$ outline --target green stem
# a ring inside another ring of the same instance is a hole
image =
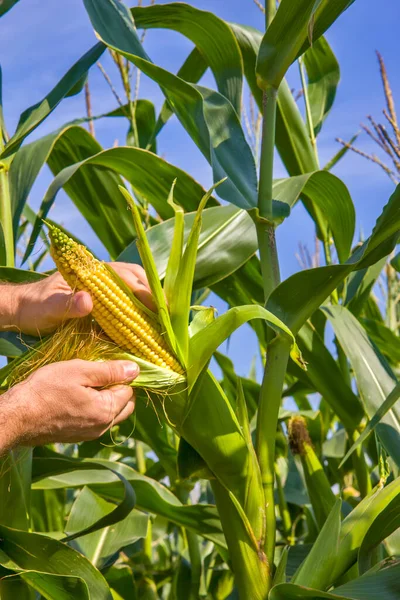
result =
[[[362,498],[366,497],[372,490],[372,486],[368,467],[363,450],[362,445],[361,445],[353,452],[352,459],[353,465],[357,480],[359,491]],[[349,435],[351,443],[355,443],[359,436],[360,435],[358,431],[354,431]]]
[[[146,566],[149,570],[151,569],[153,556],[152,555],[152,523],[149,517],[147,533],[146,536],[143,540],[143,553]],[[144,475],[146,472],[146,459],[144,451],[143,442],[136,440],[135,443],[136,464],[138,472]]]
[[[266,531],[265,550],[269,564],[273,564],[275,547],[276,525],[274,494],[274,474],[276,433],[283,386],[290,350],[290,340],[277,336],[269,345],[267,351],[267,358],[261,390],[257,419],[256,438],[256,450],[259,462],[265,499],[266,523]]]
[[[274,226],[259,221],[256,226],[257,233],[261,267],[263,281],[264,297],[265,301],[266,301],[275,287],[279,284],[280,280],[279,264],[277,255],[275,233]]]
[[[332,260],[331,249],[329,239],[329,232],[328,234],[328,239],[324,239],[323,244],[325,259],[327,267],[328,266],[332,264]],[[333,304],[338,304],[339,301],[338,296],[338,292],[336,288],[335,290],[333,290],[330,297]]]
[[[276,0],[265,0],[265,14],[266,28],[267,30],[272,21],[275,15],[276,11]]]
[[[188,598],[188,600],[198,600],[201,581],[202,566],[199,539],[197,535],[188,529],[182,528],[182,534],[184,538],[186,538],[187,543],[191,568],[190,591]],[[183,504],[190,505],[190,498],[188,490],[183,486],[178,486],[176,492],[178,497]]]
[[[304,64],[301,56],[298,60],[300,76],[303,92],[305,105],[307,126],[309,131],[309,135],[311,143],[314,153],[317,164],[319,170],[319,160],[316,139],[314,132],[314,128],[312,119],[311,108],[309,100],[307,84],[306,83],[304,69]]]
[[[188,600],[198,600],[201,581],[202,566],[199,542],[198,536],[193,532],[187,529],[186,532],[191,569],[191,577],[190,592]]]
[[[273,199],[273,171],[275,138],[276,115],[277,97],[277,90],[274,88],[268,88],[263,94],[263,117],[262,136],[260,166],[260,177],[258,199],[258,206],[260,217],[271,221],[273,217],[272,201]]]
[[[275,236],[275,227],[273,223],[273,173],[276,117],[276,110],[277,90],[270,88],[263,93],[263,117],[262,138],[258,200],[258,208],[259,214],[256,226],[257,233],[264,290],[265,302],[274,288],[278,285],[280,278]]]
[[[264,548],[269,566],[273,566],[275,548],[276,530],[275,503],[274,499],[275,457],[275,444],[279,410],[283,385],[290,348],[290,343],[277,337],[268,345],[265,369],[260,395],[256,433],[256,450],[259,462],[264,493],[265,519],[265,535]],[[263,92],[263,118],[258,201],[258,217],[256,226],[260,256],[265,302],[280,281],[279,266],[275,237],[275,227],[273,221],[273,175],[277,100],[277,89],[269,88]],[[266,28],[270,25],[276,9],[275,1],[266,0],[265,6],[266,18]]]
[[[135,442],[135,447],[136,461],[137,469],[141,474],[145,474],[146,472],[146,464],[144,450],[142,442],[141,442],[137,440]]]
[[[279,508],[282,521],[283,532],[286,539],[289,540],[291,533],[292,523],[282,484],[279,468],[277,464],[275,466],[275,474],[277,485],[278,494],[279,500]]]
[[[143,541],[143,553],[145,558],[146,566],[151,569],[153,559],[152,550],[152,522],[150,516],[148,522],[148,527],[146,536]]]
[[[248,536],[248,531],[230,496],[228,490],[215,479],[211,483],[222,525],[229,550],[230,557],[240,600],[267,600],[272,581],[272,572],[262,548],[259,547],[256,540],[251,543]]]
[[[14,259],[14,247],[13,224],[13,220],[11,206],[11,199],[9,185],[8,171],[5,166],[6,165],[0,163],[0,225],[1,229],[0,234],[2,234],[3,240],[0,240],[2,244],[4,239],[5,257],[5,262],[7,267],[14,267],[15,264]]]

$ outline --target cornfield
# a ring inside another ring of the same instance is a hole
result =
[[[192,4],[141,2],[131,9],[119,0],[83,0],[82,4],[97,40],[40,102],[24,110],[12,135],[7,124],[7,80],[0,100],[0,353],[4,358],[0,374],[0,600],[322,600],[398,600],[400,596],[400,440],[399,385],[400,259],[396,251],[400,235],[400,136],[394,95],[383,57],[377,53],[385,100],[384,123],[372,116],[349,141],[338,136],[336,152],[323,167],[319,147],[340,81],[339,63],[325,34],[336,21],[335,32],[352,9],[353,0],[247,1],[262,23],[262,29],[227,21]],[[115,380],[112,385],[82,383],[87,396],[121,391],[132,398],[103,427],[82,425],[62,436],[67,401],[51,402],[52,390],[73,388],[71,365],[86,365],[88,380],[108,361],[139,366],[134,378]],[[391,192],[370,231],[359,234],[361,221],[345,182],[333,173],[355,153],[365,158],[365,177],[369,178],[371,161],[390,177]],[[185,133],[188,156],[197,145],[213,183],[209,189],[163,156],[159,145],[173,118]],[[176,74],[152,61],[147,51],[148,29],[174,30],[194,45]],[[312,228],[316,254],[311,255],[299,229],[299,270],[286,278],[281,276],[283,250],[277,230],[297,217],[300,204]],[[49,302],[36,308],[38,321],[65,296],[71,299],[62,318],[42,328],[31,315],[21,324],[22,290],[25,307],[56,280]],[[81,96],[85,114],[42,136],[41,126],[66,99]],[[91,235],[82,240],[57,214],[61,189]],[[100,123],[117,121],[126,127],[126,141],[103,149],[96,136]],[[96,97],[91,82],[96,70],[117,106],[95,115]],[[32,193],[46,164],[52,179],[38,207],[31,204]],[[0,1],[0,29],[26,0]],[[143,81],[157,85],[164,100],[159,108],[141,95]],[[72,314],[73,298],[84,297],[91,307],[83,314]],[[230,339],[240,335],[242,360],[230,357]],[[134,289],[127,279],[133,265],[144,267]],[[15,420],[30,433],[8,441]],[[31,381],[44,381],[47,395],[37,393]],[[366,140],[376,145],[378,155],[362,147]],[[248,374],[244,372],[254,346],[256,354]],[[278,178],[277,154],[286,174]],[[4,306],[18,306],[12,320]],[[46,373],[59,373],[59,381],[46,380]],[[18,396],[27,413],[12,406]],[[41,425],[35,435],[31,414]]]

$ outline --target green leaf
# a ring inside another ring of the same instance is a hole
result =
[[[249,451],[254,452],[254,449],[251,434],[250,425],[246,402],[244,392],[243,386],[240,378],[237,378],[236,410],[236,414],[240,425],[243,432],[244,437],[248,445]]]
[[[257,243],[254,224],[247,212],[230,205],[217,207],[207,208],[203,211],[203,225],[200,234],[195,272],[193,284],[195,289],[199,289],[210,286],[215,282],[223,279],[242,265],[254,254],[257,248]],[[173,218],[145,230],[147,235],[160,279],[164,278],[170,258],[175,222]],[[133,242],[119,255],[118,260],[137,263],[140,259],[136,246]],[[184,242],[186,242],[195,218],[195,213],[191,213],[184,216]],[[175,200],[177,200],[176,194],[174,190]]]
[[[392,531],[398,521],[398,516],[393,523],[390,517],[398,514],[398,493],[393,483],[385,490],[377,491],[371,496],[363,500],[343,522],[336,556],[332,556],[334,568],[327,574],[326,581],[317,589],[310,589],[300,585],[286,584],[277,586],[271,591],[270,598],[274,600],[297,600],[304,598],[319,600],[325,598],[331,600],[374,600],[378,597],[389,600],[396,600],[399,592],[399,562],[378,571],[372,571],[359,578],[350,581],[336,588],[329,593],[324,593],[321,589],[326,589],[343,573],[349,568],[356,558],[360,542],[365,534],[374,522],[373,513],[379,514],[380,522],[389,524],[386,529],[376,536],[376,540],[391,531]],[[389,512],[385,512],[385,503]]]
[[[318,234],[327,242],[332,233],[340,262],[344,262],[349,256],[353,239],[355,226],[355,213],[354,206],[347,188],[340,179],[325,171],[317,171],[312,173],[291,177],[287,179],[279,180],[274,183],[273,191],[275,199],[287,202],[292,206],[299,196],[302,196],[304,204],[309,211],[316,224]]]
[[[161,426],[158,416],[152,405],[148,403],[147,397],[144,394],[137,397],[135,412],[135,428],[133,436],[147,444],[155,452],[172,483],[176,477],[177,471],[177,450],[171,438],[171,433],[166,425]]]
[[[13,7],[19,0],[3,0],[3,1],[0,6],[0,17],[3,15]]]
[[[377,597],[383,600],[397,600],[400,592],[399,576],[400,572],[400,567],[399,563],[395,563],[375,572],[368,573],[363,576],[338,587],[328,593],[316,589],[312,589],[297,585],[289,584],[285,584],[279,585],[273,588],[269,596],[270,600],[301,600],[302,598],[310,600],[376,600]]]
[[[149,149],[152,153],[157,153],[157,148],[156,139],[152,140],[153,133],[155,128],[156,122],[155,108],[153,103],[145,99],[138,99],[133,103],[134,111],[134,115],[138,137],[138,147],[145,149]],[[96,118],[109,117],[125,117],[131,120],[130,111],[130,106],[127,104],[101,116]],[[131,123],[129,133],[132,134]]]
[[[361,314],[370,297],[370,295],[376,282],[380,275],[383,268],[387,261],[386,256],[376,263],[367,268],[356,271],[349,276],[347,284],[345,303],[351,312],[356,316]]]
[[[208,66],[199,50],[195,47],[189,55],[179,70],[177,74],[178,77],[190,83],[197,83],[204,74]],[[152,137],[154,139],[174,113],[173,110],[167,101],[165,101],[159,114]]]
[[[27,271],[24,269],[19,269],[12,267],[0,267],[0,281],[5,281],[9,283],[33,283],[36,281],[40,281],[48,276],[44,273],[38,273],[35,271]]]
[[[348,152],[349,148],[348,146],[342,146],[326,164],[324,165],[323,170],[328,170],[328,171],[332,170],[335,165],[342,159],[344,155]],[[359,134],[358,133],[351,137],[351,138],[348,143],[352,145],[356,139],[357,139]]]
[[[21,116],[16,131],[7,144],[0,158],[4,158],[11,155],[17,151],[24,139],[46,119],[62,100],[74,87],[81,78],[100,57],[105,49],[103,44],[99,43],[93,47],[83,56],[78,60],[42,101],[26,110]]]
[[[19,218],[31,188],[44,163],[47,162],[54,173],[62,172],[54,181],[43,201],[34,225],[24,258],[25,261],[31,253],[48,212],[53,204],[55,195],[62,185],[113,258],[134,238],[134,228],[124,202],[117,192],[117,186],[123,182],[114,172],[94,167],[88,167],[84,164],[103,149],[85,129],[74,126],[70,126],[23,147],[17,152],[11,166],[10,175],[14,213],[14,227],[18,226]],[[61,185],[57,188],[57,182],[62,179]],[[67,172],[68,177],[62,177]],[[54,196],[50,191],[54,189]]]
[[[347,435],[345,429],[338,429],[330,438],[326,440],[323,444],[322,450],[325,457],[330,458],[342,459],[345,454],[346,450],[347,442]]]
[[[360,573],[365,572],[374,566],[374,551],[382,541],[389,537],[393,533],[399,533],[400,521],[399,498],[396,496],[383,512],[378,515],[369,528],[363,540],[359,550],[358,559],[358,564]]]
[[[287,279],[278,286],[270,296],[267,307],[295,333],[324,301],[335,288],[354,270],[361,269],[374,263],[391,252],[399,238],[400,224],[400,186],[398,186],[377,221],[370,238],[359,248],[352,255],[345,264],[317,268],[299,272]],[[309,292],[311,288],[313,292],[311,297]]]
[[[82,76],[70,90],[66,95],[65,98],[67,98],[72,97],[81,93],[85,85],[88,80],[88,72],[87,72],[82,75]]]
[[[241,111],[242,77],[242,68],[240,52],[229,25],[212,13],[200,10],[183,3],[170,3],[170,4],[131,8],[131,12],[134,18],[136,27],[140,29],[161,28],[171,29],[184,35],[193,42],[213,73],[217,84],[218,91],[230,101],[239,115]]]
[[[277,585],[282,583],[286,583],[286,571],[289,553],[289,547],[287,546],[283,548],[279,561],[276,571],[274,575],[273,583],[273,587]]]
[[[164,486],[156,481],[139,473],[127,465],[101,459],[92,460],[88,459],[83,461],[54,455],[54,457],[34,457],[33,464],[34,489],[58,489],[88,486],[94,491],[106,498],[115,502],[121,499],[121,484],[113,471],[117,472],[135,487],[136,508],[162,516],[176,524],[191,529],[225,548],[225,543],[216,508],[208,505],[196,505],[190,506],[182,505],[178,498]]]
[[[391,264],[394,269],[398,272],[400,272],[400,252],[398,253],[397,253],[395,257],[391,260]]]
[[[4,454],[0,459],[0,495],[1,499],[0,508],[0,523],[7,525],[16,529],[28,529],[30,524],[31,480],[32,452],[31,448],[17,448]]]
[[[0,221],[0,265],[6,265],[7,263],[6,243],[4,235],[3,227]]]
[[[91,561],[94,566],[102,568],[109,558],[124,547],[146,536],[148,523],[148,516],[133,509],[124,519],[94,533],[81,536],[74,542],[74,546]],[[87,529],[93,524],[112,512],[114,505],[100,497],[88,488],[84,487],[73,504],[65,529],[71,534]]]
[[[185,439],[181,437],[179,442],[178,457],[177,461],[178,473],[179,478],[182,479],[194,478],[213,479],[213,474],[209,471],[205,462],[199,454]]]
[[[399,513],[400,489],[400,479],[398,478],[382,489],[379,487],[359,503],[342,522],[339,545],[334,566],[330,577],[327,586],[336,581],[356,562],[358,554],[364,539],[375,520],[379,517],[386,523],[386,527],[381,530],[381,541],[383,536],[387,536],[395,530],[397,526],[397,518],[393,520],[393,514]],[[373,541],[378,542],[376,535]]]
[[[213,168],[214,183],[226,176],[230,178],[219,189],[219,196],[242,208],[250,208],[256,206],[257,190],[257,177],[253,155],[247,142],[237,114],[230,102],[218,92],[190,84],[150,62],[140,43],[130,14],[124,5],[113,0],[85,0],[85,5],[98,36],[110,47],[130,60],[143,72],[158,83],[177,116]]]
[[[260,88],[265,89],[272,87],[278,88],[289,67],[297,56],[308,34],[309,25],[316,8],[322,0],[301,0],[295,4],[287,0],[282,0],[274,18],[263,38],[260,47],[256,67],[257,81]]]
[[[65,517],[67,509],[66,502],[66,494],[61,490],[31,490],[31,503],[30,507],[32,528],[35,532],[51,532],[54,534],[58,533],[61,539],[65,526]]]
[[[0,355],[12,358],[20,356],[29,350],[29,348],[36,344],[40,339],[30,336],[26,336],[16,332],[10,331],[2,331],[0,334]]]
[[[313,43],[304,55],[304,63],[307,71],[308,81],[308,94],[311,110],[312,121],[315,135],[318,135],[335,99],[336,91],[340,78],[340,71],[339,64],[328,42],[324,37],[321,37]]]
[[[153,297],[157,307],[157,314],[170,347],[175,351],[177,350],[175,335],[172,327],[168,309],[162,287],[158,275],[156,267],[149,243],[142,223],[140,214],[135,202],[127,190],[123,187],[119,185],[119,189],[126,201],[128,206],[131,210],[137,237],[137,244],[142,263],[144,267]]]
[[[271,327],[279,333],[287,336],[290,340],[296,353],[296,346],[293,334],[284,324],[271,313],[262,307],[255,305],[248,306],[239,306],[232,308],[216,319],[206,327],[200,331],[190,339],[189,346],[188,381],[189,385],[189,390],[194,384],[198,376],[210,360],[215,350],[237,329],[242,325],[253,319],[263,319],[267,321]]]
[[[276,147],[288,172],[292,176],[315,171],[318,167],[315,156],[306,127],[286,80],[282,80],[278,90],[277,101],[276,128]],[[230,24],[235,35],[242,53],[245,75],[251,91],[260,110],[262,110],[262,91],[258,86],[255,73],[257,56],[263,35],[259,30],[244,25]]]
[[[397,365],[400,361],[400,340],[396,333],[380,321],[369,319],[362,319],[361,322],[369,337],[378,348],[379,350],[391,364]]]
[[[374,600],[378,598],[381,600],[395,600],[399,597],[400,591],[400,563],[396,562],[392,566],[389,562],[388,566],[376,572],[367,573],[361,577],[357,579],[340,586],[334,590],[334,593],[344,597],[348,596],[349,598],[357,600]]]
[[[311,40],[316,41],[354,0],[336,0],[334,8],[329,0],[300,0],[294,4],[291,0],[282,0],[272,22],[262,40],[259,52],[256,69],[258,85],[263,89],[271,86],[277,89],[291,63],[311,45]]]
[[[238,377],[235,371],[233,362],[230,359],[219,352],[215,352],[213,356],[223,373],[223,379],[220,383],[225,393],[234,406],[237,394],[237,387]],[[260,384],[248,378],[240,377],[240,383],[243,389],[250,421],[253,417],[257,409],[260,392]]]
[[[0,565],[21,574],[24,580],[48,599],[53,600],[70,600],[71,596],[79,600],[113,600],[108,585],[100,572],[83,556],[65,544],[42,535],[20,531],[0,525]]]
[[[60,154],[57,163],[54,151],[51,156],[50,165],[58,174],[50,185],[42,202],[34,228],[24,257],[25,261],[31,252],[42,226],[42,219],[45,219],[56,198],[57,194],[63,186],[103,241],[108,245],[112,258],[119,254],[130,240],[125,233],[128,226],[131,232],[130,239],[134,238],[134,228],[130,213],[126,208],[126,203],[117,188],[121,181],[116,172],[129,181],[135,193],[145,198],[151,203],[163,219],[173,215],[173,209],[166,203],[173,180],[177,179],[175,194],[176,201],[187,210],[195,210],[205,190],[189,175],[148,151],[131,147],[109,149],[89,156],[75,155],[75,160],[68,159],[68,166],[64,169],[62,161],[65,156],[65,148],[60,148]],[[75,128],[68,151],[75,151],[79,138],[84,138],[96,153],[99,149],[96,141],[83,129]],[[107,192],[107,202],[99,202],[99,198],[103,198]],[[112,231],[107,235],[107,228]],[[154,176],[148,177],[150,171]],[[126,224],[122,230],[122,222]]]
[[[173,207],[175,215],[174,220],[173,236],[164,280],[164,290],[167,301],[170,307],[173,300],[173,296],[177,278],[180,269],[183,252],[184,238],[184,229],[185,225],[183,208],[176,204],[173,199],[173,193],[176,182],[176,179],[172,185],[168,200],[168,203]],[[156,263],[158,274],[159,272],[159,268],[157,262],[157,257],[153,254],[154,259]],[[146,235],[148,236],[148,231],[146,231]]]
[[[215,318],[216,314],[216,309],[212,306],[208,306],[210,307],[199,305],[201,306],[192,306],[191,309],[193,316],[189,326],[189,336],[192,337],[199,331],[205,327],[212,322]]]
[[[127,565],[117,565],[107,569],[105,575],[106,579],[115,595],[113,596],[114,600],[137,600],[137,596],[136,587],[132,571]]]
[[[352,430],[358,426],[364,415],[364,409],[362,404],[358,398],[347,384],[343,377],[339,367],[316,330],[309,321],[300,330],[297,336],[297,341],[304,359],[307,363],[307,373],[308,377],[317,390],[326,401],[347,429]]]
[[[217,481],[212,481],[212,487],[216,499],[229,546],[231,550],[230,557],[235,575],[235,582],[241,597],[249,597],[259,600],[263,599],[263,592],[267,587],[268,571],[267,562],[264,557],[260,555],[260,549],[249,522],[240,505],[234,495]],[[238,538],[241,543],[237,543]]]
[[[179,268],[172,293],[170,308],[171,316],[171,320],[178,344],[181,350],[186,364],[188,358],[189,340],[188,329],[191,298],[195,268],[198,248],[200,233],[202,226],[202,213],[212,193],[221,181],[210,188],[203,197],[197,210],[186,244],[179,266]]]
[[[342,503],[339,498],[334,505],[310,552],[292,579],[292,583],[312,587],[323,590],[330,575],[334,566],[338,549],[341,520],[341,507]]]
[[[119,480],[119,488],[122,489],[122,500],[110,513],[93,522],[84,529],[67,536],[64,541],[69,541],[81,536],[95,532],[105,527],[113,525],[126,517],[135,505],[135,495],[132,487],[126,479],[117,469],[113,469],[111,464],[98,464],[92,461],[98,470],[110,470],[115,477]],[[40,465],[41,469],[47,468],[49,470],[54,469],[63,471],[72,471],[74,467],[87,470],[91,468],[87,463],[78,459],[74,461],[70,458],[66,458],[46,449],[39,451],[45,456],[42,458],[35,458],[32,465]]]
[[[2,73],[2,69],[0,64],[0,135],[1,137],[0,142],[3,142],[4,138],[5,129],[5,125],[3,109],[3,98],[2,96],[3,92]],[[0,15],[1,17],[1,13],[0,11]]]
[[[383,445],[396,464],[400,467],[400,454],[399,450],[400,438],[400,416],[393,405],[397,398],[399,391],[395,387],[396,381],[388,372],[383,363],[384,359],[377,354],[365,331],[357,320],[344,306],[331,306],[323,308],[346,355],[351,363],[359,392],[369,418],[374,420],[372,428],[376,426],[376,431]]]

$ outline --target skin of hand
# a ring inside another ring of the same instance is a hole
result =
[[[135,404],[134,390],[127,384],[138,376],[139,368],[134,362],[118,360],[102,362],[93,362],[76,359],[70,361],[56,363],[43,367],[2,395],[0,407],[0,451],[4,451],[18,445],[35,446],[53,442],[63,442],[68,443],[95,439],[99,437],[112,426],[121,422],[132,414]]]
[[[125,384],[136,378],[139,373],[138,365],[130,361],[91,362],[78,360],[56,363],[41,368],[1,396],[0,411],[0,454],[17,445],[40,445],[53,442],[74,442],[95,439],[102,435],[111,426],[128,418],[134,410],[135,398],[132,388]],[[0,329],[17,329],[25,334],[44,335],[53,331],[66,319],[86,316],[92,311],[93,305],[90,294],[81,291],[74,293],[58,272],[35,283],[3,286],[0,301]],[[112,267],[134,292],[137,297],[151,309],[156,310],[144,270],[138,265],[126,263],[111,263]]]
[[[45,335],[53,331],[66,319],[86,316],[92,311],[93,303],[89,293],[82,291],[74,293],[60,274],[57,272],[38,282],[13,286],[6,286],[12,293],[12,315],[8,318],[11,322],[11,327],[16,328],[23,333],[38,336],[39,334]],[[142,303],[152,310],[155,308],[148,282],[143,268],[135,264],[117,262],[110,265],[133,291]]]

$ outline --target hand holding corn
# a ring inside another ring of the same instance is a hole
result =
[[[93,304],[90,294],[84,291],[73,292],[70,287],[60,273],[56,273],[38,282],[18,285],[1,285],[0,330],[11,329],[16,329],[26,334],[37,336],[42,336],[52,332],[64,321],[69,318],[85,317],[93,310]],[[154,305],[144,269],[140,265],[125,263],[112,263],[112,267],[146,306],[154,310]]]
[[[128,385],[139,373],[137,365],[130,361],[117,360],[97,363],[80,360],[73,360],[65,362],[54,363],[37,370],[24,381],[18,384],[2,395],[0,406],[0,454],[17,445],[26,445],[35,446],[53,442],[75,442],[96,439],[113,425],[121,422],[132,414],[135,404],[134,389]]]

